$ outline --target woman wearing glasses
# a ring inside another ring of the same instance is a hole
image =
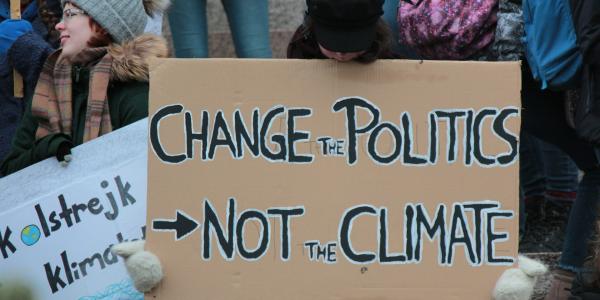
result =
[[[168,47],[163,39],[154,35],[142,34],[147,21],[147,15],[166,8],[168,1],[150,0],[123,1],[119,0],[74,0],[63,2],[63,20],[55,26],[60,33],[60,44],[62,48],[49,56],[45,63],[36,86],[34,95],[27,100],[27,107],[21,124],[14,137],[11,150],[0,166],[0,172],[7,175],[54,155],[63,166],[71,160],[71,148],[146,117],[148,109],[148,72],[147,59],[151,57],[166,57]]]

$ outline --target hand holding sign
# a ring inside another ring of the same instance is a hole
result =
[[[523,299],[530,299],[533,294],[534,288],[537,278],[547,273],[547,267],[540,262],[521,255],[519,258],[519,267],[506,270],[501,276],[497,282],[493,292],[493,299],[496,300]]]
[[[136,241],[134,242],[126,242],[113,246],[111,250],[114,254],[121,256],[125,259],[125,265],[129,274],[132,278],[135,287],[138,291],[143,292],[149,291],[159,283],[163,276],[162,268],[159,259],[152,253],[144,250],[145,241]]]

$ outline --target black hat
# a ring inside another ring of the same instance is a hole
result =
[[[331,51],[340,52],[355,52],[367,50],[371,47],[376,35],[376,23],[383,14],[383,7],[384,0],[307,0],[307,13],[313,21],[314,25],[314,32],[318,43],[326,49]]]

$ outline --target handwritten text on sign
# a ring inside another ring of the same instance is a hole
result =
[[[348,208],[340,218],[337,240],[325,242],[309,240],[303,242],[310,260],[336,264],[341,255],[353,263],[409,264],[422,262],[423,238],[437,239],[438,265],[452,265],[455,257],[455,247],[461,244],[470,265],[510,265],[515,260],[511,257],[496,257],[494,243],[508,240],[508,232],[498,232],[494,226],[496,220],[514,218],[511,210],[503,210],[499,201],[486,200],[466,201],[450,205],[440,204],[428,210],[423,204],[406,203],[403,213],[404,228],[388,228],[388,208],[365,204]],[[428,113],[428,154],[414,154],[413,122],[409,112],[400,113],[398,124],[380,119],[381,112],[377,105],[361,97],[348,97],[336,100],[332,107],[334,113],[345,112],[346,137],[318,136],[322,156],[346,156],[348,165],[356,165],[358,158],[359,136],[366,135],[366,151],[370,160],[381,165],[391,165],[399,161],[404,166],[435,165],[439,162],[440,134],[446,134],[446,163],[455,163],[458,159],[458,144],[462,144],[464,166],[470,166],[475,162],[482,167],[499,167],[511,165],[517,160],[517,136],[504,126],[509,118],[518,116],[519,111],[516,107],[473,109],[434,110]],[[235,159],[242,159],[248,152],[255,158],[261,157],[272,162],[308,164],[313,162],[314,154],[297,152],[296,143],[313,140],[311,132],[295,127],[297,118],[311,118],[312,108],[288,108],[276,105],[263,114],[258,108],[252,109],[252,121],[247,123],[238,109],[234,112],[231,120],[227,120],[222,111],[217,111],[211,119],[211,112],[203,110],[197,116],[179,103],[162,107],[150,120],[150,146],[158,158],[165,163],[176,164],[195,159],[206,161],[214,160],[218,148],[223,148]],[[209,261],[212,257],[211,235],[216,237],[218,251],[225,260],[233,260],[235,256],[251,261],[261,259],[268,251],[272,235],[279,234],[280,260],[287,261],[290,257],[290,246],[292,242],[293,220],[308,213],[303,205],[292,207],[273,207],[265,210],[249,209],[237,213],[236,199],[230,198],[224,224],[208,198],[204,200],[204,213],[202,247],[202,258]],[[168,149],[160,143],[160,121],[179,114],[184,116],[185,149]],[[352,245],[352,226],[364,218],[377,218],[377,227],[373,229],[373,235],[377,235],[377,244],[370,249],[357,250]],[[179,211],[176,221],[154,220],[154,230],[176,230],[179,241],[200,226],[199,222]],[[483,154],[482,126],[487,118],[490,130],[498,140],[508,145],[509,152]],[[250,221],[258,224],[261,234],[254,248],[246,244],[244,230]],[[398,253],[389,251],[389,234],[402,234],[404,252]],[[386,133],[391,135],[394,145],[388,153],[378,151],[379,138]],[[282,133],[271,133],[274,121],[278,117],[284,117],[286,126]],[[361,110],[367,112],[371,120],[359,123],[356,116]],[[195,142],[201,142],[200,158],[195,157]],[[270,220],[276,218],[280,220],[281,228],[277,231]],[[438,122],[447,122],[446,133],[438,130]],[[458,122],[464,126],[464,136],[459,136]]]
[[[148,234],[146,248],[158,255],[165,268],[165,282],[148,296],[158,299],[192,298],[278,300],[283,294],[295,299],[486,299],[501,273],[514,264],[517,253],[518,213],[518,142],[520,123],[520,63],[501,63],[383,60],[368,64],[340,63],[329,60],[161,60],[152,63],[148,131]]]
[[[345,138],[322,136],[316,139],[322,146],[322,155],[345,155],[349,165],[355,164],[357,160],[357,138],[361,135],[368,135],[367,146],[369,158],[377,163],[387,165],[400,161],[404,165],[432,165],[438,162],[439,137],[438,122],[448,122],[447,133],[447,161],[451,163],[457,160],[457,145],[462,142],[465,150],[464,164],[470,166],[474,161],[483,166],[505,166],[513,163],[517,155],[517,136],[505,128],[505,120],[518,115],[519,111],[516,107],[508,107],[501,109],[487,108],[477,111],[470,109],[437,110],[429,112],[429,154],[419,155],[413,153],[414,143],[411,114],[407,111],[401,114],[399,124],[381,120],[379,107],[367,100],[359,97],[340,98],[332,107],[334,112],[345,111],[347,134]],[[217,148],[225,147],[234,159],[243,159],[246,150],[256,157],[261,157],[274,162],[301,163],[312,163],[314,155],[297,153],[295,146],[297,142],[307,141],[311,139],[311,132],[296,129],[295,123],[297,118],[311,118],[312,108],[288,108],[281,106],[273,107],[262,115],[258,108],[253,110],[251,125],[245,122],[239,110],[235,111],[231,121],[227,121],[222,111],[217,111],[209,131],[211,116],[209,111],[203,110],[198,116],[190,111],[184,111],[185,107],[179,103],[162,107],[151,119],[150,130],[151,147],[160,160],[167,163],[180,163],[190,159],[195,159],[194,141],[201,141],[201,160],[214,160]],[[184,114],[185,122],[182,126],[186,137],[186,148],[173,153],[164,148],[160,141],[160,121],[176,114]],[[510,152],[491,155],[483,153],[482,124],[486,118],[490,118],[493,133],[502,141],[510,146]],[[381,153],[377,151],[378,140],[386,132],[392,135],[395,145],[391,153]],[[268,135],[275,119],[285,115],[287,127],[287,132]],[[356,118],[358,110],[366,110],[371,116],[371,120],[364,126],[359,125]],[[466,129],[464,137],[458,137],[457,122],[464,122]],[[274,144],[278,149],[274,151],[268,144]],[[195,120],[201,116],[199,125]],[[198,125],[201,130],[195,131]]]

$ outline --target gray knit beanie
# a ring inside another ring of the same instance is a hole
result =
[[[159,0],[62,0],[63,6],[65,2],[70,2],[82,9],[93,19],[103,27],[111,35],[115,42],[121,44],[125,41],[135,38],[143,33],[147,22],[148,15],[153,15],[156,11],[165,9],[168,5],[169,1]]]

